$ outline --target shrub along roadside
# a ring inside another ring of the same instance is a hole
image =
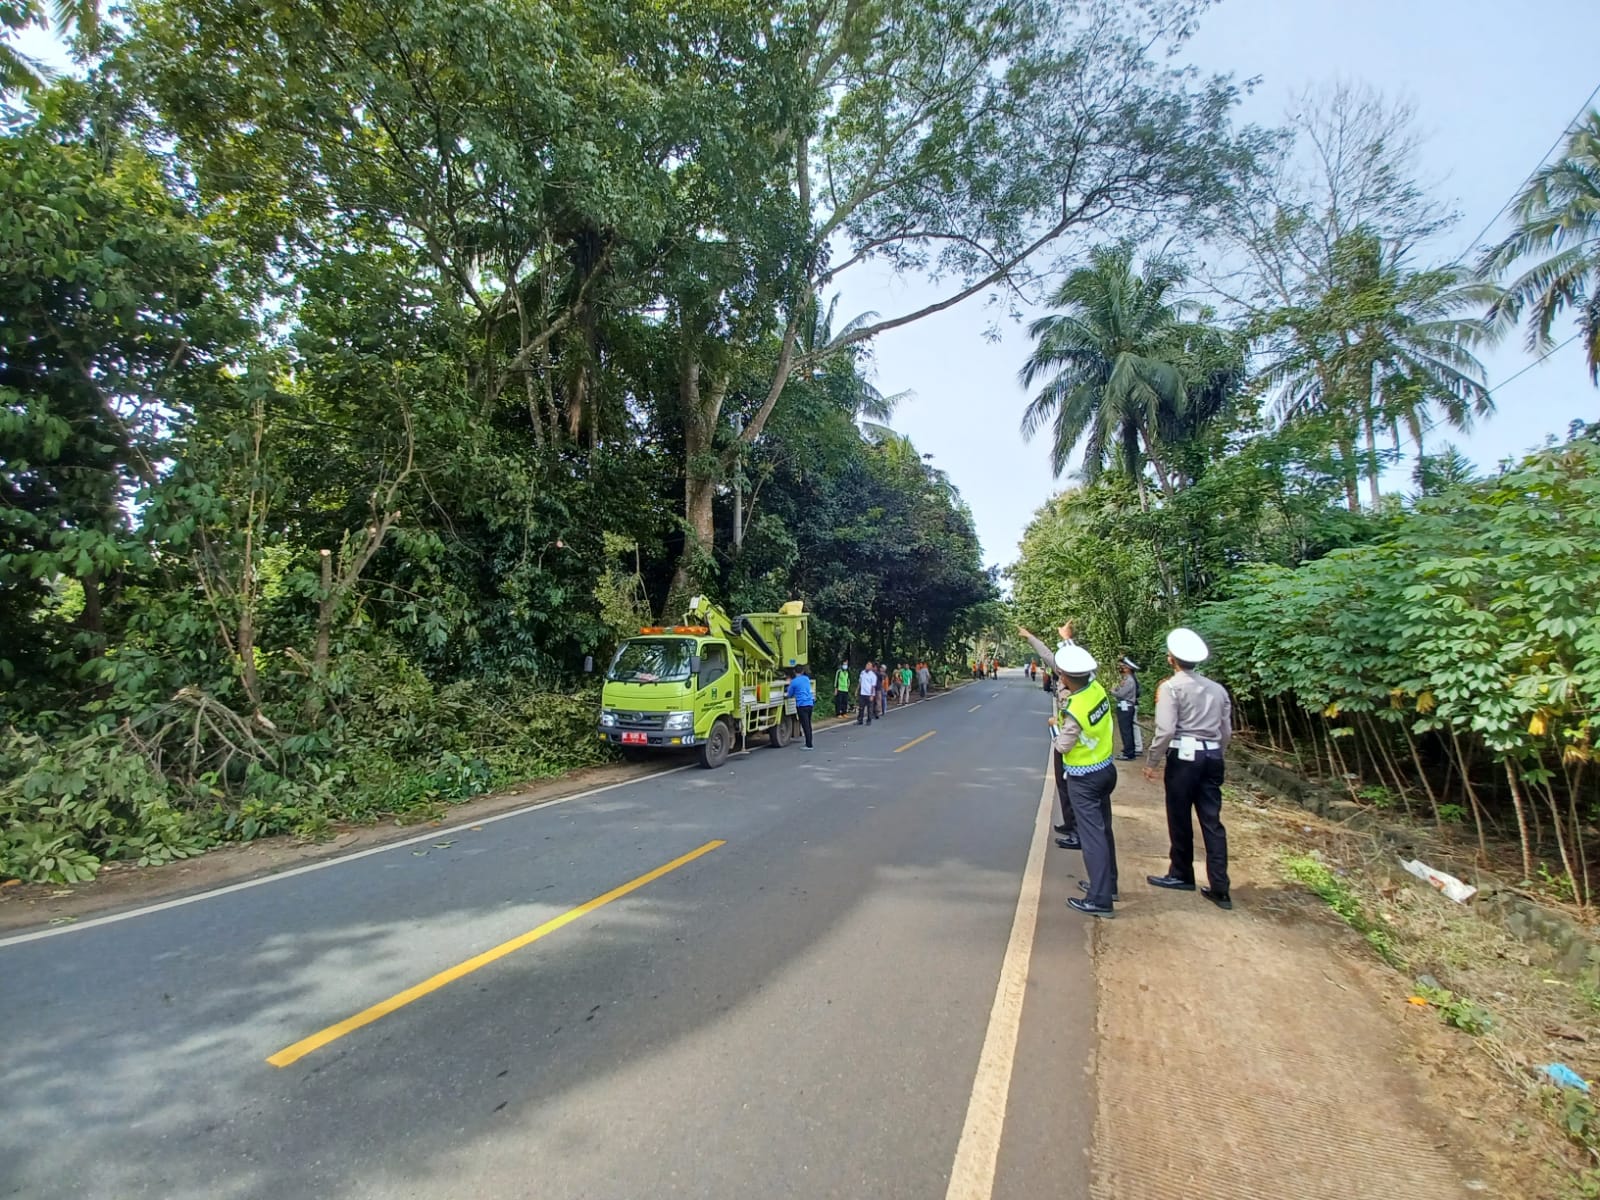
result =
[[[283,739],[238,735],[237,752],[210,770],[187,777],[171,765],[185,747],[171,735],[171,706],[61,741],[9,728],[0,737],[0,877],[69,884],[92,879],[102,863],[117,861],[151,865],[189,857],[214,845],[274,835],[323,836],[337,823],[426,818],[453,804],[500,787],[608,760],[607,751],[590,733],[598,698],[589,693],[544,693],[526,685],[491,688],[475,682],[434,689],[419,679],[401,696],[363,706],[360,723],[345,721],[313,734]],[[208,711],[197,693],[183,702],[199,725]]]
[[[1595,620],[1594,597],[1600,594],[1600,427],[1592,427],[1482,482],[1457,487],[1399,517],[1385,540],[1336,551],[1292,570],[1274,566],[1243,569],[1232,578],[1229,599],[1200,606],[1194,619],[1216,652],[1211,668],[1232,690],[1240,710],[1258,735],[1311,768],[1348,784],[1354,798],[1363,780],[1391,788],[1403,803],[1426,802],[1437,821],[1470,811],[1484,845],[1486,828],[1508,816],[1515,826],[1524,878],[1537,879],[1540,858],[1552,858],[1566,897],[1586,906],[1593,898],[1589,862],[1600,849],[1593,832],[1600,796],[1593,765],[1600,720],[1600,623]]]

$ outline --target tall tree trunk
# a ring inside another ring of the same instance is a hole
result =
[[[86,573],[79,581],[83,592],[84,606],[77,623],[79,627],[91,635],[92,641],[91,657],[100,657],[105,651],[104,623],[100,571],[95,569]]]
[[[692,340],[686,333],[680,365],[679,399],[684,427],[685,451],[684,547],[677,564],[667,598],[666,618],[681,610],[693,592],[703,584],[703,564],[715,549],[714,500],[720,465],[714,450],[716,428],[727,387],[727,377],[716,377],[702,388],[700,359]]]
[[[1361,509],[1358,484],[1359,476],[1354,439],[1347,436],[1342,436],[1340,442],[1341,466],[1348,510],[1353,513],[1359,513]]]
[[[1370,411],[1365,418],[1365,430],[1367,457],[1366,470],[1371,508],[1375,513],[1380,505],[1379,476],[1374,424]]]
[[[302,710],[304,718],[309,722],[314,722],[321,710],[327,669],[331,654],[331,629],[337,603],[337,598],[334,589],[332,552],[324,547],[319,551],[320,567],[320,584],[311,677],[307,687]]]
[[[1511,760],[1507,759],[1502,762],[1511,791],[1518,829],[1524,879],[1531,880],[1534,876],[1532,847],[1523,797]]]

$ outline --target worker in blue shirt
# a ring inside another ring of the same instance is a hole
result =
[[[805,736],[805,749],[810,750],[814,749],[812,720],[815,701],[812,682],[805,667],[800,667],[788,683],[785,690],[786,695],[795,701],[796,713]]]

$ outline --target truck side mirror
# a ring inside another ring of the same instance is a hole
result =
[[[689,658],[689,671],[690,675],[695,681],[698,687],[698,678],[701,667],[701,660],[699,654],[692,654]]]

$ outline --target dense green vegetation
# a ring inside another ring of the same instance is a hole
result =
[[[1600,714],[1600,425],[1575,424],[1567,437],[1481,480],[1451,447],[1427,455],[1423,438],[1439,424],[1463,429],[1494,406],[1473,350],[1529,311],[1529,349],[1548,349],[1554,320],[1567,309],[1591,343],[1600,210],[1594,203],[1596,113],[1578,123],[1559,161],[1539,171],[1513,206],[1518,228],[1483,258],[1480,270],[1416,264],[1416,244],[1448,227],[1446,209],[1413,184],[1409,112],[1347,87],[1305,107],[1299,132],[1320,150],[1303,174],[1292,153],[1242,188],[1215,236],[1234,268],[1207,281],[1219,307],[1203,313],[1165,299],[1187,272],[1168,260],[1102,253],[1055,297],[1063,312],[1034,325],[1039,347],[1023,381],[1057,369],[1026,411],[1025,432],[1057,413],[1052,456],[1058,470],[1084,445],[1083,482],[1050,500],[1032,522],[1011,575],[1020,618],[1040,628],[1073,614],[1091,646],[1161,665],[1165,629],[1187,621],[1207,635],[1216,654],[1207,668],[1231,686],[1248,740],[1364,802],[1398,807],[1442,824],[1470,821],[1480,854],[1559,897],[1591,905],[1600,864],[1600,784],[1592,768]],[[1407,444],[1415,453],[1414,492],[1383,496],[1378,480]],[[1217,348],[1239,347],[1236,369]]]
[[[1023,285],[1054,256],[1114,231],[1134,235],[1165,221],[1216,219],[1266,137],[1231,126],[1235,86],[1173,65],[1197,10],[1188,0],[1060,6],[1031,0],[801,0],[782,4],[385,0],[342,3],[137,0],[101,22],[92,4],[55,7],[77,36],[80,76],[51,80],[4,42],[0,70],[0,501],[0,875],[76,881],[112,858],[159,862],[216,842],[394,813],[417,815],[486,788],[594,760],[592,673],[622,632],[704,590],[745,610],[800,596],[816,614],[816,654],[961,661],[966,641],[1003,626],[968,511],[947,480],[886,425],[894,405],[871,384],[871,339],[966,298]],[[832,297],[869,260],[926,271],[944,290],[919,312],[837,316]],[[6,31],[45,24],[45,7],[0,4]]]
[[[1591,591],[1590,433],[1489,482],[1426,438],[1493,410],[1475,347],[1525,316],[1536,347],[1565,313],[1594,342],[1594,122],[1517,198],[1517,228],[1473,270],[1418,261],[1450,213],[1412,181],[1409,113],[1355,87],[1309,101],[1288,131],[1237,127],[1235,84],[1182,66],[1198,0],[808,0],[732,3],[137,0],[107,22],[89,5],[58,5],[83,70],[55,80],[0,43],[0,874],[82,880],[111,858],[159,862],[214,843],[397,813],[415,816],[493,786],[594,761],[592,678],[620,634],[704,590],[742,610],[802,597],[816,615],[817,656],[925,658],[959,668],[970,649],[1008,644],[1011,625],[959,494],[890,426],[895,404],[874,386],[872,339],[971,297],[1053,296],[1025,373],[1027,431],[1048,431],[1058,473],[1085,447],[1085,481],[1041,509],[1013,574],[1016,615],[1043,629],[1073,611],[1094,643],[1158,661],[1161,629],[1190,614],[1218,640],[1219,662],[1264,739],[1436,814],[1518,826],[1529,872],[1545,862],[1582,898],[1592,809],[1593,649],[1570,606]],[[835,296],[869,262],[922,272],[936,296],[915,312],[838,314]],[[1407,445],[1418,453],[1418,495],[1382,497],[1379,480]],[[1486,613],[1521,632],[1451,658]],[[28,0],[0,8],[3,32],[44,24],[46,10]]]

